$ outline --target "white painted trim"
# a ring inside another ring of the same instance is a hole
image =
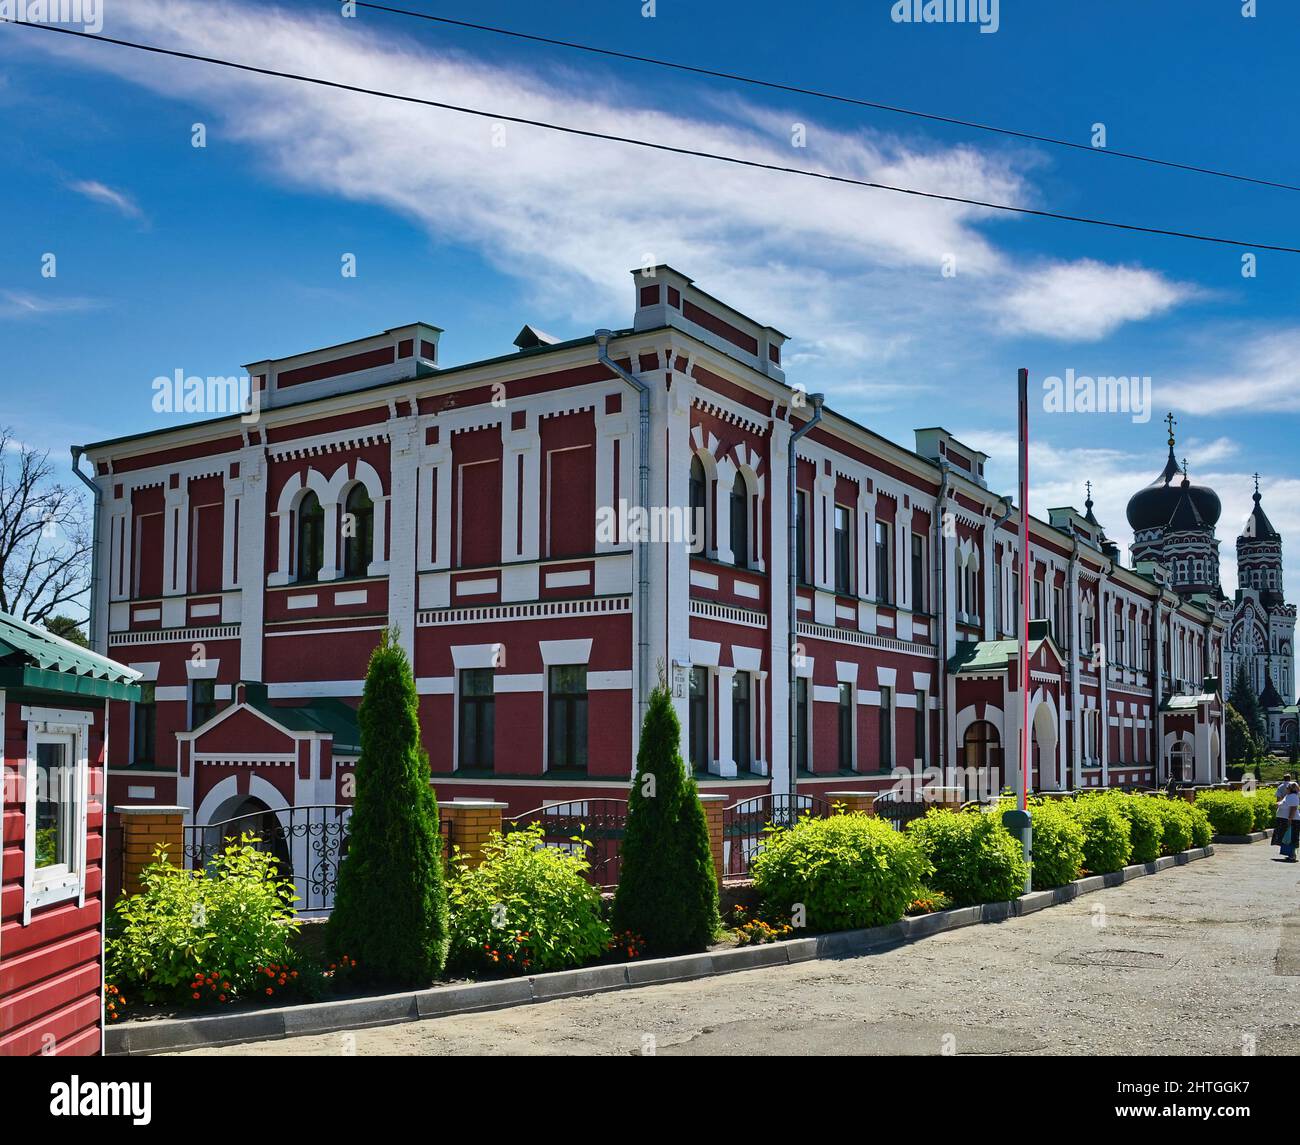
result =
[[[539,641],[538,645],[543,663],[547,665],[566,665],[585,664],[589,662],[593,640],[589,638],[579,639]]]

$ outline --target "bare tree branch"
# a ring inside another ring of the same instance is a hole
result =
[[[48,453],[35,450],[17,441],[11,429],[0,427],[0,610],[37,625],[66,605],[74,605],[85,615],[84,595],[88,586],[92,544],[87,501],[79,489],[56,482]]]

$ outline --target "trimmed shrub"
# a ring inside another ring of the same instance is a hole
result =
[[[1193,834],[1192,823],[1193,819],[1192,806],[1181,799],[1156,798],[1152,797],[1148,800],[1154,806],[1161,823],[1161,854],[1166,855],[1176,854],[1191,848]],[[1208,820],[1205,826],[1208,832]]]
[[[448,941],[448,914],[437,812],[427,757],[421,746],[417,696],[409,662],[391,629],[385,631],[370,660],[359,713],[361,749],[355,771],[356,795],[349,828],[348,854],[340,866],[335,905],[327,926],[328,947],[336,955],[346,952],[360,962],[359,978],[396,985],[428,985],[444,968]]]
[[[910,833],[895,832],[887,822],[857,812],[821,818],[804,817],[793,828],[770,831],[751,868],[768,917],[790,919],[797,904],[803,904],[805,925],[811,930],[824,931],[873,927],[898,921],[912,902],[921,897],[932,868]]]
[[[693,777],[688,773],[680,752],[680,724],[667,689],[661,685],[652,692],[642,729],[620,857],[620,875],[610,918],[615,931],[631,931],[644,937],[648,954],[662,956],[704,950],[721,929],[717,879],[711,852],[706,818]]]
[[[1151,797],[1114,793],[1108,795],[1114,805],[1129,822],[1131,849],[1129,863],[1142,864],[1152,862],[1161,855],[1164,830],[1164,820],[1156,806],[1157,800]]]
[[[956,907],[1015,899],[1023,893],[1027,870],[1021,843],[1005,829],[997,813],[967,812],[935,809],[908,824],[907,832],[934,866],[935,872],[928,885],[946,894]]]
[[[590,866],[584,853],[545,845],[542,825],[535,824],[504,834],[495,831],[483,846],[483,858],[478,867],[456,861],[448,889],[451,924],[449,964],[466,973],[524,974],[577,967],[601,957],[610,946],[611,931],[602,918],[601,892],[584,877]]]
[[[1276,808],[1277,802],[1274,786],[1258,788],[1247,797],[1251,803],[1254,815],[1254,831],[1272,830],[1276,816]]]
[[[1195,802],[1206,814],[1215,834],[1222,835],[1247,835],[1254,829],[1255,809],[1251,800],[1240,792],[1230,791],[1199,791]]]
[[[279,878],[275,856],[256,847],[257,839],[246,833],[215,856],[207,870],[187,870],[170,864],[161,846],[141,875],[144,888],[138,895],[120,897],[109,920],[105,951],[105,979],[113,996],[128,992],[146,1002],[181,1002],[189,1005],[216,1000],[194,988],[197,978],[214,978],[225,1002],[259,993],[264,967],[289,963],[297,924],[292,904],[296,898],[291,880]]]
[[[1113,798],[1105,793],[1092,793],[1081,796],[1069,805],[1071,813],[1084,831],[1084,866],[1090,874],[1103,874],[1118,870],[1129,863],[1132,850],[1131,830],[1128,818],[1118,809]]]
[[[1055,800],[1031,800],[1033,862],[1032,871],[1033,889],[1040,890],[1061,886],[1079,877],[1079,871],[1083,864],[1084,831],[1063,803]],[[999,811],[1014,805],[1008,802]]]
[[[1205,847],[1211,843],[1213,835],[1212,825],[1204,809],[1191,804],[1184,803],[1187,813],[1191,817],[1192,847]]]

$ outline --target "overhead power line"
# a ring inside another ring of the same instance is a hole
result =
[[[80,39],[110,44],[151,54],[209,64],[246,73],[310,84],[315,86],[444,110],[500,122],[529,126],[583,138],[596,139],[663,152],[836,183],[1015,214],[1104,227],[1129,232],[1165,236],[1248,249],[1300,254],[1300,247],[1257,242],[1012,205],[859,179],[852,177],[620,135],[355,85],[335,80],[283,71],[186,51],[95,34],[63,26],[25,22],[0,18],[0,22]]]
[[[356,7],[573,50],[625,61],[652,65],[692,74],[909,117],[1095,154],[1288,191],[1300,191],[1299,185],[1131,152],[1096,147],[1076,141],[969,120],[742,74],[578,42],[363,0],[335,0],[336,3],[353,3]]]

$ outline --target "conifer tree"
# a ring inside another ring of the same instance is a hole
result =
[[[612,924],[615,931],[633,930],[645,939],[647,954],[660,956],[704,950],[720,930],[717,880],[710,848],[706,818],[693,777],[688,774],[680,752],[680,725],[667,688],[662,685],[652,692],[642,729],[621,854],[620,875],[613,906]]]
[[[359,715],[361,750],[355,771],[356,795],[350,822],[348,852],[340,867],[335,904],[328,926],[328,945],[334,953],[358,960],[357,975],[374,982],[405,986],[428,985],[444,968],[448,942],[448,911],[436,803],[430,783],[429,761],[421,745],[417,695],[409,662],[393,631],[386,630],[370,659]]]
[[[1245,721],[1251,733],[1257,740],[1265,738],[1265,726],[1263,714],[1259,702],[1259,698],[1250,682],[1244,660],[1238,666],[1229,700]]]

